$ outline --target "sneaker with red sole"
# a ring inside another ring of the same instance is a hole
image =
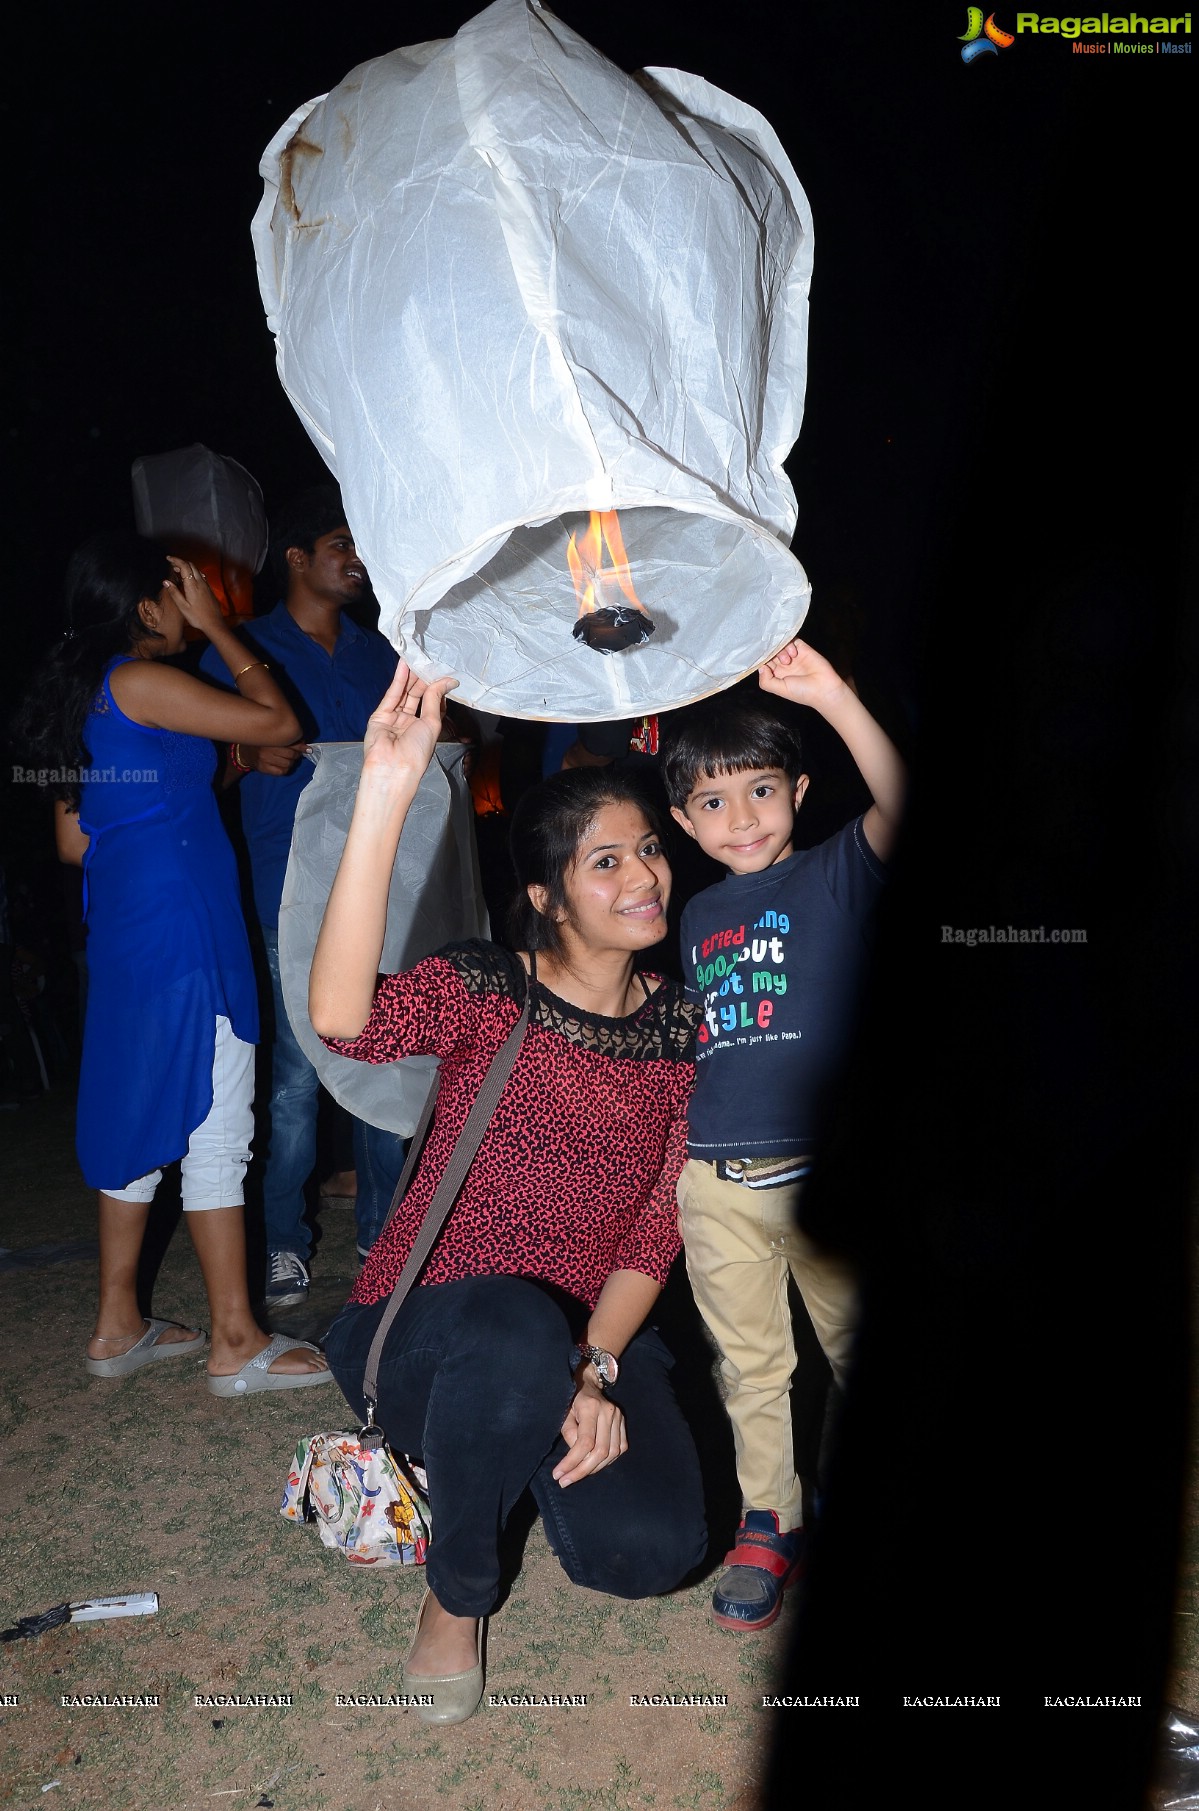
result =
[[[769,1627],[780,1614],[784,1592],[803,1570],[805,1535],[803,1526],[784,1533],[780,1530],[777,1513],[767,1511],[748,1511],[738,1530],[734,1546],[725,1559],[726,1568],[713,1591],[712,1606],[714,1618],[721,1625],[741,1632]]]

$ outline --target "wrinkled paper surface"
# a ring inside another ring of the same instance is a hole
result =
[[[135,523],[138,533],[171,545],[178,539],[198,540],[253,575],[262,568],[268,547],[268,527],[261,489],[256,480],[238,461],[198,443],[161,454],[141,456],[132,463],[132,481]]]
[[[362,765],[361,743],[318,743],[308,750],[317,772],[300,794],[280,909],[279,932],[281,981],[288,1016],[299,1043],[331,1095],[360,1120],[410,1137],[437,1073],[437,1058],[415,1057],[384,1065],[359,1062],[329,1051],[312,1029],[307,1010],[309,975],[320,925],[347,836]],[[381,973],[405,970],[449,941],[490,935],[478,866],[471,799],[462,766],[465,750],[461,743],[441,742],[407,815],[392,874]]]
[[[460,699],[497,713],[582,722],[668,708],[726,686],[779,648],[804,619],[810,586],[789,548],[797,504],[782,465],[802,422],[812,230],[807,199],[774,131],[759,113],[696,76],[661,68],[630,78],[533,0],[498,0],[451,39],[400,50],[356,68],[329,94],[298,109],[267,148],[261,167],[266,189],[253,226],[260,283],[285,391],[341,485],[351,526],[382,606],[381,627],[421,675],[457,674]],[[636,590],[657,628],[644,645],[605,657],[572,639],[577,604],[564,553],[569,534],[609,508],[618,508]]]

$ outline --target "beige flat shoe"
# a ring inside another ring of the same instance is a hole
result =
[[[432,1704],[417,1704],[412,1707],[418,1719],[431,1724],[447,1724],[464,1722],[474,1714],[481,1700],[484,1686],[483,1645],[485,1618],[479,1618],[477,1633],[477,1663],[465,1672],[439,1677],[409,1674],[406,1661],[403,1671],[401,1689],[408,1696],[432,1697]],[[409,1657],[418,1637],[422,1618],[432,1591],[426,1588],[419,1607]]]

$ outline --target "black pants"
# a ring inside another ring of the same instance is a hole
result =
[[[486,1616],[495,1604],[500,1578],[499,1533],[523,1491],[532,1490],[551,1548],[574,1583],[632,1599],[668,1591],[701,1562],[707,1547],[699,1468],[691,1435],[675,1400],[668,1375],[673,1360],[652,1328],[639,1333],[622,1356],[618,1383],[610,1393],[625,1415],[630,1450],[610,1466],[563,1489],[550,1475],[568,1449],[559,1433],[574,1394],[569,1362],[573,1342],[563,1308],[537,1284],[520,1278],[487,1276],[413,1289],[390,1328],[380,1365],[377,1419],[393,1448],[421,1458],[428,1472],[433,1528],[427,1563],[427,1581],[443,1608],[460,1616]],[[354,1412],[365,1415],[362,1387],[367,1352],[387,1303],[347,1307],[329,1331],[325,1349],[335,1376]]]

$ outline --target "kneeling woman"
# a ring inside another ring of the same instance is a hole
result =
[[[696,1451],[668,1383],[669,1353],[645,1322],[679,1248],[673,1191],[685,1157],[685,1106],[691,1086],[694,1018],[675,983],[635,972],[634,956],[664,937],[671,875],[650,812],[626,778],[594,769],[558,775],[526,796],[514,817],[511,849],[520,887],[514,919],[519,957],[486,942],[453,946],[376,986],[392,865],[407,812],[433,753],[451,680],[425,685],[403,664],[368,728],[356,808],[314,956],[309,1006],[312,1025],[340,1053],[375,1063],[424,1052],[442,1058],[437,1112],[416,1180],[367,1260],[349,1304],[326,1338],[327,1358],[353,1409],[363,1414],[366,1354],[432,1195],[491,1062],[530,1001],[529,1027],[451,1215],[387,1335],[378,1372],[378,1419],[393,1447],[423,1457],[434,1515],[425,1594],[405,1672],[405,1689],[433,1696],[426,1721],[462,1721],[482,1697],[482,1624],[499,1592],[499,1532],[523,1491],[533,1491],[551,1547],[574,1582],[630,1599],[671,1590],[704,1556],[706,1538]]]

